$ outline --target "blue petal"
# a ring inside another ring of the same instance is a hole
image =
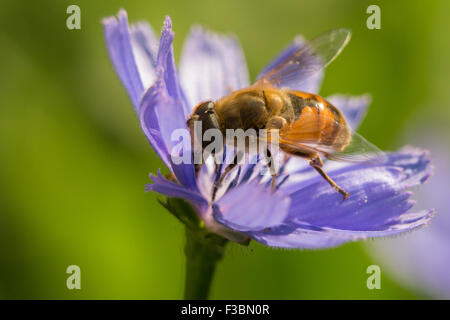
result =
[[[262,184],[258,184],[254,180],[248,183],[242,184],[232,189],[220,198],[213,206],[213,214],[215,219],[219,222],[232,229],[240,231],[247,231],[258,230],[279,225],[283,222],[287,215],[290,202],[289,198],[280,192],[272,193],[271,189],[266,187]]]
[[[192,163],[190,147],[190,137],[184,121],[184,115],[182,111],[182,106],[180,101],[176,101],[169,96],[164,86],[160,86],[162,81],[157,80],[157,83],[149,89],[143,100],[143,104],[141,108],[141,125],[149,140],[153,147],[157,152],[168,167],[171,168],[177,179],[180,183],[187,187],[197,190],[194,167]],[[178,141],[172,140],[172,134],[176,129],[181,129],[187,134],[184,139],[184,144]],[[177,158],[181,161],[185,155],[190,160],[178,162],[174,160]],[[180,145],[183,148],[179,149]]]
[[[153,182],[153,183],[146,186],[146,191],[153,191],[170,197],[181,198],[187,200],[192,203],[198,205],[202,207],[207,207],[208,203],[205,199],[200,193],[187,188],[183,186],[168,180],[162,177],[160,172],[158,170],[158,176],[150,176]]]
[[[311,93],[318,93],[321,85],[324,74],[323,69],[305,81],[302,79],[295,79],[291,81],[279,84],[280,87],[285,87],[293,90],[297,90],[306,92]],[[273,69],[278,66],[281,62],[303,46],[306,43],[303,37],[299,35],[278,55],[265,67],[263,69],[258,76],[257,79],[260,79]],[[314,61],[312,58],[308,63],[313,63]],[[305,69],[309,69],[305,65]]]
[[[371,101],[370,95],[353,96],[341,95],[336,94],[327,98],[328,101],[338,108],[342,112],[350,127],[355,131],[359,126],[367,112],[368,107]]]
[[[179,82],[174,58],[173,47],[174,32],[172,30],[172,23],[170,17],[167,16],[163,27],[157,59],[157,71],[162,77],[164,83],[167,91],[170,97],[179,102],[184,114],[184,121],[186,120],[191,110],[185,103],[184,96]]]
[[[354,231],[315,227],[305,224],[299,224],[298,226],[288,225],[282,225],[278,227],[254,232],[246,232],[249,236],[257,241],[270,246],[286,248],[319,249],[331,248],[350,241],[362,240],[373,237],[382,237],[393,236],[420,228],[428,224],[433,216],[433,210],[429,210],[416,213],[403,214],[396,224],[387,229],[380,231]]]
[[[311,230],[303,228],[298,228],[287,226],[280,226],[280,227],[257,232],[247,233],[250,237],[259,242],[272,247],[291,248],[314,249],[323,249],[337,246],[352,240],[351,236],[341,235],[337,235],[327,231],[321,230]]]
[[[131,42],[136,63],[144,88],[150,87],[154,82],[156,78],[156,69],[155,71],[159,41],[150,25],[145,22],[138,22],[130,26]]]
[[[433,171],[433,167],[431,164],[430,156],[428,151],[409,146],[405,146],[398,152],[390,154],[386,163],[394,166],[401,167],[403,171],[403,179],[401,182],[402,188],[412,188],[421,185],[429,178]]]
[[[248,73],[244,55],[240,45],[238,41],[235,37],[216,34],[198,27],[191,28],[191,30],[184,44],[180,65],[180,80],[185,93],[188,99],[191,108],[203,101],[214,100],[226,95],[233,91],[249,86]]]
[[[296,183],[298,190],[291,194],[292,201],[289,215],[286,220],[292,224],[301,223],[306,223],[317,227],[337,229],[351,231],[379,231],[388,230],[405,217],[403,216],[414,204],[409,198],[411,193],[404,190],[422,183],[428,178],[432,170],[427,153],[416,149],[407,148],[397,153],[390,154],[386,163],[378,165],[360,164],[351,164],[327,172],[334,181],[350,193],[350,197],[346,201],[320,177],[316,176]]]
[[[171,163],[170,156],[165,143],[161,135],[157,114],[156,115],[157,105],[165,105],[168,98],[163,85],[162,81],[156,81],[154,85],[148,89],[141,101],[140,111],[141,126],[149,141],[152,147],[168,168],[171,168]]]
[[[118,14],[118,18],[112,17],[105,18],[103,22],[105,39],[110,57],[119,77],[126,89],[131,99],[136,111],[138,111],[141,96],[144,89],[133,52],[131,41],[130,31],[128,25],[126,10],[120,10]]]
[[[185,104],[181,94],[173,58],[173,50],[172,43],[174,35],[171,29],[171,25],[170,18],[167,17],[165,23],[160,42],[156,68],[157,70],[157,79],[155,83],[146,93],[142,100],[142,104],[140,108],[140,117],[142,127],[152,145],[169,168],[171,168],[179,182],[185,186],[197,190],[194,167],[192,163],[190,147],[190,138],[186,124]],[[177,131],[188,134],[185,137],[183,146],[180,150],[181,143],[172,139],[172,135]],[[185,156],[190,160],[178,163],[173,159],[177,158]]]

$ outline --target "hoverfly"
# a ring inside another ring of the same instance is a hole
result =
[[[278,130],[279,136],[279,147],[286,155],[304,158],[330,185],[346,199],[350,195],[332,180],[322,168],[323,164],[322,157],[338,161],[360,162],[383,158],[383,153],[377,148],[351,129],[340,110],[318,95],[297,90],[304,83],[334,60],[350,40],[351,32],[346,29],[336,29],[322,35],[306,43],[279,63],[271,70],[249,87],[234,92],[216,101],[208,101],[198,104],[186,122],[193,135],[193,121],[201,121],[203,132],[211,128],[218,129],[224,134],[227,129],[257,129]],[[229,172],[237,165],[236,157],[226,168],[214,187],[212,198],[213,202],[218,187]],[[272,173],[272,188],[275,187],[276,173]]]

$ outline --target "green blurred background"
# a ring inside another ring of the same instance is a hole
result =
[[[352,40],[341,56],[328,68],[321,93],[325,96],[333,93],[372,94],[373,103],[360,132],[383,149],[397,149],[405,142],[399,138],[410,120],[424,114],[441,127],[449,117],[450,44],[448,40],[450,1],[299,1],[269,0],[137,1],[21,1],[1,0],[0,12],[0,298],[7,299],[82,299],[178,299],[182,297],[184,274],[183,227],[156,202],[157,194],[143,192],[149,173],[162,166],[143,134],[131,104],[114,71],[106,51],[100,22],[103,17],[116,14],[119,8],[126,8],[130,21],[147,20],[159,31],[166,13],[172,17],[176,35],[174,45],[177,60],[190,25],[200,23],[214,30],[236,34],[244,48],[252,80],[267,62],[299,32],[309,38],[336,27],[350,27],[353,32]],[[218,267],[211,298],[330,299],[419,298],[420,294],[407,291],[386,275],[382,274],[382,290],[368,290],[366,268],[372,263],[363,244],[353,243],[331,250],[318,251],[274,250],[252,242],[248,248],[230,244],[225,258]],[[66,289],[66,267],[72,263],[81,267],[82,290]],[[81,30],[67,30],[66,25],[66,7],[75,3],[81,7]],[[381,6],[381,30],[368,30],[366,9],[371,3]]]

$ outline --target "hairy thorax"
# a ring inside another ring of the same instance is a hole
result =
[[[252,129],[256,130],[265,128],[270,118],[274,116],[281,116],[286,117],[287,123],[293,116],[292,107],[289,100],[285,98],[284,94],[279,90],[266,89],[262,90],[254,89],[245,89],[236,92],[216,102],[216,111],[220,121],[222,131],[229,129],[241,129],[245,130]]]

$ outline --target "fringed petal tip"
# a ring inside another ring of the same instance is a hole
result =
[[[406,145],[397,152],[389,155],[387,164],[388,164],[402,168],[404,177],[400,184],[406,189],[413,188],[426,182],[434,173],[434,168],[430,153],[428,150],[415,147],[410,145]]]
[[[145,191],[153,191],[152,186],[159,181],[160,181],[165,178],[161,175],[161,170],[159,169],[158,168],[157,173],[155,176],[153,173],[149,173],[149,177],[152,183],[145,185]]]
[[[169,197],[177,198],[181,198],[190,202],[191,203],[203,208],[207,206],[208,202],[199,192],[195,191],[172,181],[168,180],[162,176],[159,169],[157,175],[150,174],[150,178],[152,181],[152,183],[145,186],[145,191],[153,191]]]
[[[166,15],[165,18],[161,31],[161,41],[162,41],[166,38],[169,42],[170,40],[170,46],[172,43],[172,41],[174,37],[175,33],[172,28],[172,21],[170,17],[171,16]]]
[[[437,213],[437,209],[426,209],[428,210],[424,210],[414,213],[407,213],[401,216],[401,220],[400,218],[399,221],[405,224],[410,224],[409,228],[408,228],[410,231],[424,227],[427,227],[431,222],[434,218]]]
[[[120,8],[118,12],[118,17],[122,17],[127,18],[127,13],[125,9],[121,8]]]
[[[172,32],[173,34],[172,27],[172,21],[170,16],[168,15],[165,16],[164,25],[164,30],[168,32]]]
[[[101,23],[104,27],[110,25],[114,23],[116,23],[117,20],[116,17],[112,16],[108,16],[110,17],[106,17],[101,20]]]
[[[128,19],[127,13],[125,9],[122,8],[118,10],[117,17],[116,19],[116,16],[110,16],[103,18],[102,18],[101,22],[103,25],[107,25],[112,23],[117,22],[118,19],[117,18],[122,19]]]

